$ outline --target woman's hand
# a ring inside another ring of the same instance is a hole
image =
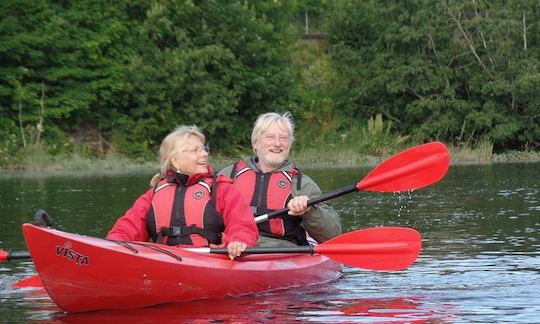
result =
[[[293,198],[288,202],[287,207],[289,209],[288,214],[292,216],[301,216],[305,214],[310,211],[311,207],[307,203],[309,199],[309,197],[305,196],[298,196]]]
[[[229,257],[232,260],[236,257],[240,256],[246,249],[247,247],[246,243],[234,241],[236,242],[231,242],[227,244],[227,249]]]

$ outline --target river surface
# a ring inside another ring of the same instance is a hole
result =
[[[56,323],[105,322],[161,323],[166,322],[216,323],[289,322],[359,323],[537,323],[540,319],[540,163],[506,163],[504,164],[452,166],[444,179],[434,185],[412,192],[398,194],[363,191],[334,199],[331,204],[339,211],[346,231],[368,227],[401,226],[414,228],[422,234],[423,248],[418,260],[405,271],[376,272],[344,267],[342,278],[329,283],[245,297],[164,305],[134,310],[67,314],[61,311],[47,295],[39,291],[12,288],[13,284],[35,272],[31,261],[13,261],[0,263],[0,322],[52,322]],[[137,196],[147,189],[151,174],[93,175],[74,174],[61,176],[17,176],[0,174],[0,249],[25,250],[20,224],[31,221],[37,209],[47,210],[59,229],[83,234],[102,237]],[[344,168],[340,169],[309,169],[303,170],[317,181],[325,193],[359,181],[369,172],[371,168]]]

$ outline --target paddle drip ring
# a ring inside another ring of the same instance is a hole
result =
[[[54,228],[54,224],[53,224],[52,220],[46,211],[40,209],[40,210],[37,211],[34,218],[34,222],[31,223],[38,226],[41,226],[42,222],[44,223],[46,227],[49,227]]]

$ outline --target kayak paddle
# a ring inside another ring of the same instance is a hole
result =
[[[17,260],[22,259],[27,259],[31,258],[30,253],[27,251],[0,250],[0,262],[5,261]]]
[[[318,253],[341,263],[354,267],[372,270],[402,270],[414,263],[421,249],[421,236],[415,229],[401,227],[377,227],[352,231],[341,235],[315,246],[281,247],[257,247],[247,248],[244,254],[297,253]],[[30,255],[28,251],[0,251],[0,260],[29,259]],[[185,248],[193,252],[223,254],[228,254],[227,248]]]
[[[36,288],[43,287],[43,283],[41,281],[40,276],[36,274],[21,280],[17,282],[12,285],[13,288]]]
[[[295,253],[316,253],[352,267],[381,271],[402,270],[414,263],[421,249],[421,236],[415,229],[400,227],[377,227],[357,230],[343,234],[316,246],[278,247],[259,247],[247,248],[243,254]],[[221,254],[228,254],[227,248],[187,248],[188,251]]]
[[[433,142],[412,147],[394,155],[381,163],[359,182],[312,199],[308,200],[308,206],[335,198],[353,192],[361,190],[384,192],[396,192],[413,190],[425,187],[437,182],[444,177],[449,167],[450,157],[447,147],[442,142]],[[288,207],[280,210],[275,211],[255,217],[256,223],[260,223],[279,216],[288,214]]]

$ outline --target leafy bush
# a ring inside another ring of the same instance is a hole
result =
[[[375,117],[371,117],[367,122],[367,125],[360,130],[362,140],[361,145],[364,151],[374,156],[380,156],[397,151],[403,147],[409,136],[405,136],[397,135],[392,132],[392,122],[388,121],[384,122],[381,114],[377,114]]]

